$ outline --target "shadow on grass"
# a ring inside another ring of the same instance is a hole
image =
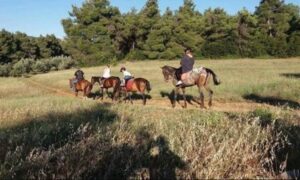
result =
[[[159,179],[176,179],[176,169],[185,169],[187,164],[178,156],[170,150],[167,139],[163,136],[155,136],[150,134],[145,127],[138,128],[130,134],[129,138],[124,138],[131,131],[130,124],[131,120],[120,116],[110,109],[110,104],[102,104],[98,104],[88,109],[79,109],[75,112],[55,113],[50,113],[39,117],[27,118],[22,125],[10,128],[0,129],[0,179],[20,178],[25,179],[68,179],[72,178],[95,179],[126,179],[130,178]]]
[[[283,73],[279,75],[282,76],[289,78],[300,78],[300,73]]]
[[[161,97],[164,97],[162,98],[167,97],[169,99],[171,104],[173,104],[174,100],[173,97],[174,99],[174,90],[172,90],[171,93],[163,91],[160,92]],[[199,99],[195,98],[194,96],[188,95],[186,93],[186,99],[187,103],[191,104],[192,106],[195,103],[199,105],[200,104]],[[183,101],[184,99],[183,100],[183,96],[182,94],[178,94],[177,97],[177,102],[181,101],[179,100]]]
[[[244,99],[253,101],[259,103],[264,103],[275,106],[288,107],[294,109],[299,109],[300,107],[300,103],[299,103],[295,101],[288,100],[275,97],[262,96],[255,94],[250,94],[248,95],[244,95],[243,97]]]

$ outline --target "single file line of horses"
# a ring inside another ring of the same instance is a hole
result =
[[[214,107],[210,109],[202,109],[205,111],[209,111],[230,112],[247,112],[259,107],[266,107],[271,108],[271,106],[265,104],[261,104],[252,102],[216,102],[215,100]],[[33,80],[27,77],[26,81],[27,83],[40,89],[42,89],[53,93],[60,96],[74,97],[74,94],[61,89],[55,88],[56,87],[47,86],[39,82]],[[152,107],[167,109],[173,109],[173,107],[169,106],[169,102],[167,100],[161,99],[151,99],[151,100],[148,105],[150,107],[154,106]],[[189,109],[199,109],[199,107],[196,102],[186,107]],[[102,102],[108,103],[111,101],[104,100]],[[176,103],[180,104],[183,108],[183,105],[178,102]],[[78,98],[82,99],[84,98],[80,96]],[[178,110],[182,107],[177,107]]]

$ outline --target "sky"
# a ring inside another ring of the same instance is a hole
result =
[[[49,34],[53,34],[62,39],[65,35],[63,28],[61,24],[61,20],[69,17],[69,13],[73,5],[80,7],[84,0],[0,0],[0,28],[12,32],[20,31],[32,36],[37,36]],[[231,15],[235,14],[244,7],[254,13],[255,7],[259,5],[260,0],[193,0],[196,5],[196,9],[203,13],[205,9],[220,7],[224,9]],[[118,7],[123,14],[133,8],[140,10],[145,4],[146,0],[110,0],[111,5]],[[162,13],[168,7],[172,10],[176,10],[183,4],[183,0],[159,0],[159,6]],[[300,6],[300,0],[285,0],[286,3],[292,3]]]

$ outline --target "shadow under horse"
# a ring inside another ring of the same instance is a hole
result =
[[[74,88],[75,92],[74,92],[76,97],[78,96],[78,92],[81,91],[83,92],[83,97],[89,97],[91,95],[91,91],[93,87],[93,85],[88,81],[84,79],[81,79],[83,80],[79,80],[76,84],[75,82],[75,86]],[[73,88],[73,80],[75,79],[69,79],[69,82],[70,88]]]
[[[149,93],[151,90],[150,82],[146,79],[142,78],[133,78],[129,80],[125,83],[125,86],[122,86],[121,89],[125,94],[125,103],[128,97],[132,105],[133,103],[132,98],[132,94],[136,92],[138,92],[142,95],[143,101],[143,105],[146,105],[146,100],[147,98],[145,94],[146,90]]]
[[[104,95],[103,90],[104,88],[107,95],[108,97],[108,90],[109,88],[113,88],[112,101],[117,100],[119,94],[120,84],[121,86],[121,81],[119,77],[112,76],[108,78],[104,78],[97,76],[93,76],[91,79],[91,84],[94,85],[95,83],[99,83],[102,96],[101,100],[102,99],[103,101]]]
[[[178,86],[176,86],[177,82],[178,82],[177,78],[176,73],[178,69],[170,66],[166,66],[161,67],[162,71],[162,73],[166,82],[168,82],[171,78],[174,88],[174,95],[173,99],[172,106],[175,107],[177,99],[178,94],[180,89],[182,90],[184,102],[184,106],[182,107],[186,108],[187,106],[187,101],[185,93],[185,89],[186,87],[190,87],[195,85],[199,88],[198,89],[200,96],[200,108],[204,108],[204,96],[203,89],[205,89],[209,94],[209,100],[208,104],[210,108],[212,105],[212,100],[213,92],[210,87],[210,82],[212,77],[214,84],[215,85],[219,85],[220,81],[217,76],[211,69],[207,68],[203,68],[204,70],[199,73],[195,73],[192,80],[193,81],[192,83],[188,85],[182,84]]]

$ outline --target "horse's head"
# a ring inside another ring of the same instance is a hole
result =
[[[171,78],[172,78],[175,72],[176,71],[172,70],[172,67],[168,66],[163,66],[162,68],[161,66],[163,77],[164,75],[164,79],[167,83],[170,79]]]

